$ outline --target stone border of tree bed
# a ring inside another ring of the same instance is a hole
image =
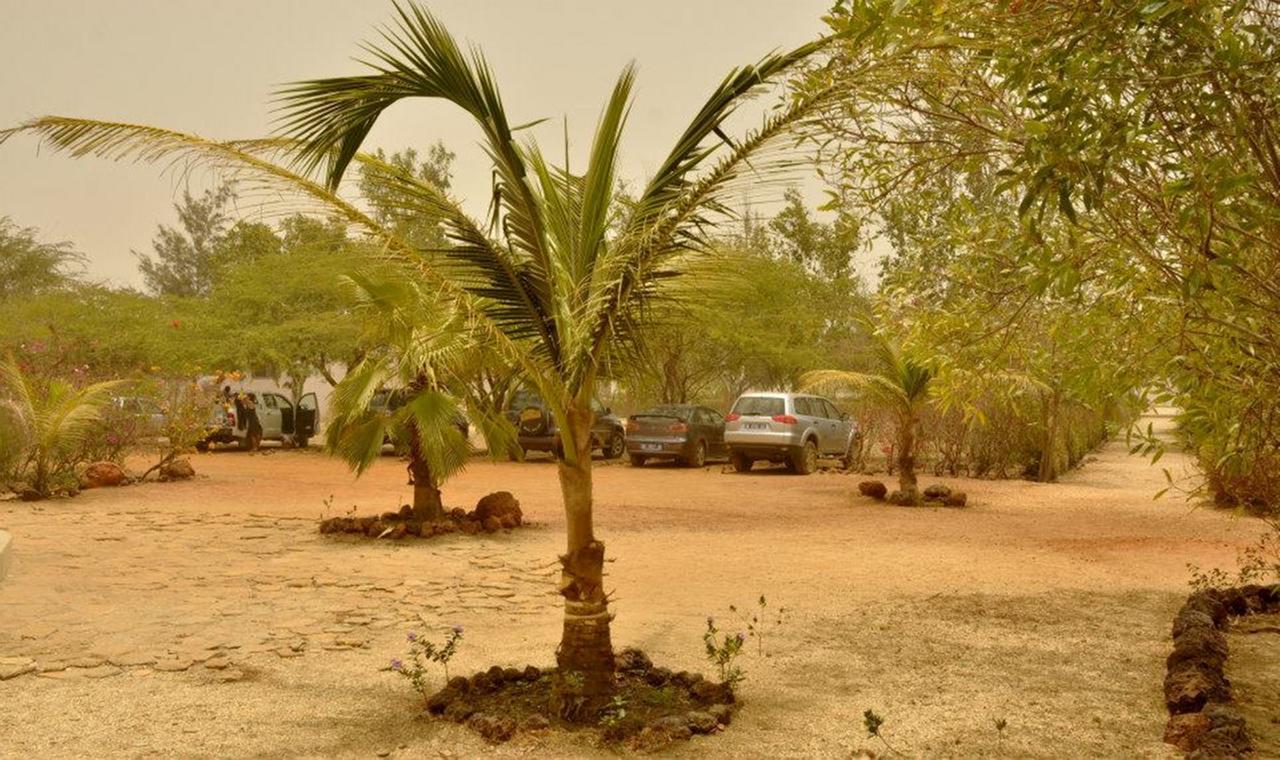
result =
[[[11,534],[4,530],[0,530],[0,583],[6,578],[11,564],[11,560],[12,538]]]
[[[1196,758],[1234,758],[1251,752],[1252,746],[1244,718],[1232,704],[1231,685],[1225,674],[1228,646],[1224,630],[1230,618],[1253,614],[1280,612],[1280,586],[1247,585],[1235,588],[1200,591],[1190,595],[1175,617],[1172,628],[1173,650],[1167,659],[1164,686],[1166,706],[1170,714],[1163,740]]]
[[[471,512],[458,508],[447,511],[434,520],[422,520],[415,517],[413,507],[405,504],[399,511],[364,517],[334,517],[322,520],[318,531],[323,534],[355,534],[375,538],[403,539],[407,536],[426,538],[457,532],[472,535],[513,529],[525,524],[518,500],[510,492],[500,491],[483,496]]]

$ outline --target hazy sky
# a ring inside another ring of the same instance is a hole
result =
[[[8,126],[38,115],[57,114],[157,125],[222,139],[262,136],[270,130],[270,96],[278,85],[302,78],[357,73],[357,45],[391,17],[391,0],[0,0],[0,125]],[[585,152],[597,116],[621,67],[633,58],[639,65],[638,95],[624,140],[624,175],[637,180],[646,178],[706,96],[732,66],[753,61],[769,51],[802,43],[823,31],[819,18],[830,0],[434,0],[427,3],[457,37],[479,43],[492,63],[514,124],[550,116],[558,121],[537,133],[547,146],[561,144],[564,116],[577,154]],[[171,206],[185,185],[152,167],[38,154],[35,139],[22,137],[0,146],[0,215],[41,230],[43,240],[69,240],[91,257],[90,275],[119,284],[141,284],[131,250],[148,251],[157,223],[176,221]],[[470,120],[442,103],[419,100],[398,104],[383,117],[364,147],[423,147],[440,138],[456,153],[454,188],[475,215],[483,214],[490,176]]]

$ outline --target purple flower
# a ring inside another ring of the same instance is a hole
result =
[[[740,631],[736,634],[735,638],[738,644],[742,644],[745,641],[746,637],[744,633]]]
[[[408,642],[416,642],[418,638],[416,632],[411,631],[407,634],[406,638]]]
[[[403,665],[402,661],[397,658],[393,658],[390,664],[392,670],[399,671],[403,670]]]
[[[461,625],[454,625],[452,628],[452,632],[455,634],[460,635],[465,631]]]

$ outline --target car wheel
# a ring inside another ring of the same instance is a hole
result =
[[[731,454],[731,462],[736,472],[743,473],[748,472],[752,469],[753,461],[750,457],[745,454],[738,452]]]
[[[704,467],[706,463],[707,453],[706,441],[699,440],[695,445],[692,456],[684,460],[684,464],[689,467],[698,468]]]
[[[195,447],[198,452],[204,453],[209,451],[210,447],[210,443],[207,441],[200,441],[195,444]]]
[[[815,442],[810,440],[803,445],[799,451],[793,454],[790,464],[790,469],[797,474],[808,475],[816,472],[818,465],[818,451]]]
[[[644,455],[636,454],[630,454],[630,464],[635,467],[641,467],[646,463],[646,458]]]
[[[606,443],[603,453],[606,459],[616,459],[621,457],[625,451],[625,437],[615,432],[610,437]]]

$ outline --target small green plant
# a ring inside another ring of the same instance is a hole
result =
[[[718,669],[721,682],[733,685],[744,679],[746,674],[733,663],[741,653],[746,640],[746,633],[740,632],[731,635],[727,633],[722,634],[716,626],[714,617],[707,617],[707,629],[703,636],[707,659]]]
[[[879,740],[891,754],[899,754],[897,750],[889,743],[883,734],[882,730],[884,722],[884,718],[869,707],[864,712],[864,727],[867,731],[868,737],[873,737]]]
[[[781,627],[788,612],[787,608],[779,606],[774,610],[770,609],[765,595],[761,594],[758,599],[755,610],[748,615],[745,611],[739,611],[735,605],[730,605],[729,610],[740,617],[745,624],[748,637],[754,638],[757,644],[757,654],[763,656],[770,656],[765,647],[766,632]]]
[[[615,695],[609,704],[601,710],[599,721],[600,725],[610,727],[618,725],[626,719],[627,715],[627,699],[621,695]]]
[[[1234,577],[1220,568],[1204,570],[1193,564],[1186,565],[1192,577],[1189,583],[1194,591],[1201,591],[1255,583],[1267,584],[1280,582],[1280,516],[1266,516],[1262,519],[1271,528],[1253,544],[1240,551],[1237,558],[1238,571]]]
[[[456,625],[451,628],[443,644],[439,646],[419,636],[416,632],[410,631],[406,636],[410,648],[407,663],[399,658],[391,659],[391,669],[410,681],[414,688],[425,698],[429,692],[427,681],[428,663],[436,663],[442,667],[445,683],[449,680],[448,664],[456,652],[463,635],[463,627]]]

